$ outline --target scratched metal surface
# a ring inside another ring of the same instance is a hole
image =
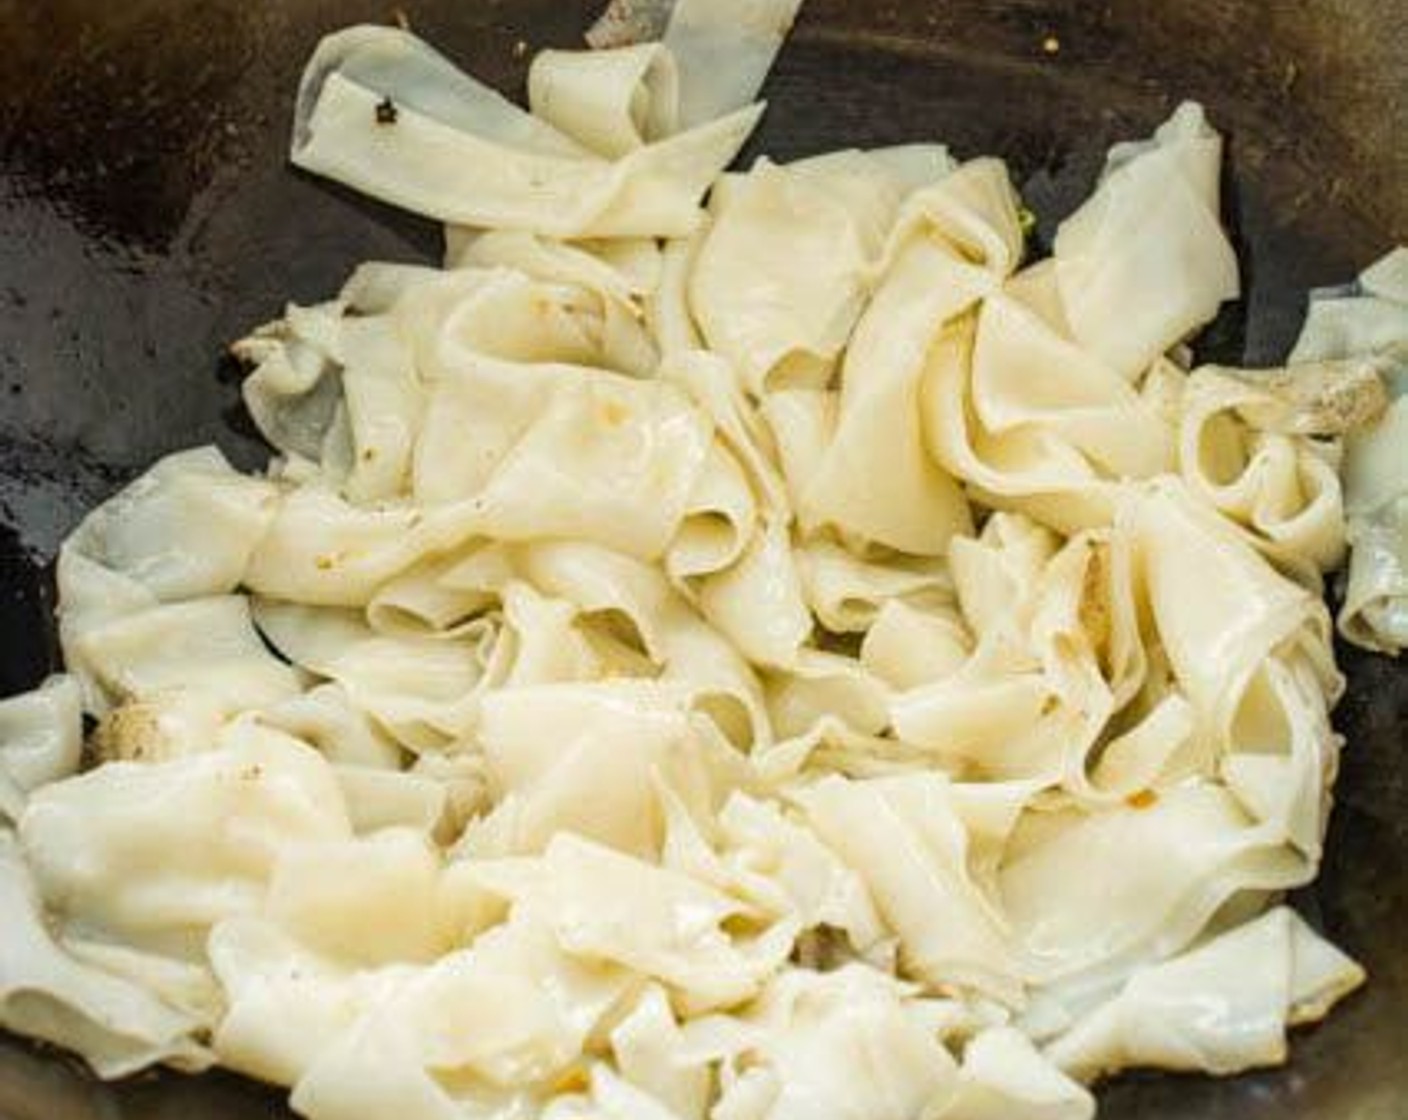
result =
[[[321,33],[351,21],[390,19],[393,0],[47,0],[0,0],[6,56],[0,82],[0,696],[30,685],[54,663],[47,565],[57,541],[83,510],[164,451],[213,440],[244,463],[260,458],[223,347],[250,325],[277,314],[283,300],[326,296],[355,262],[370,257],[422,259],[436,250],[435,229],[288,170],[282,157],[298,67]],[[1086,193],[1109,142],[1146,131],[1184,95],[1202,99],[1230,141],[1226,200],[1249,290],[1208,332],[1201,349],[1224,360],[1274,361],[1294,334],[1306,288],[1344,279],[1408,230],[1408,5],[1398,0],[1318,0],[1313,4],[1200,0],[1154,5],[1081,0],[811,0],[767,90],[773,107],[754,147],[785,158],[843,144],[942,138],[962,154],[1004,154],[1045,232]],[[1349,655],[1350,692],[1336,719],[1349,740],[1323,878],[1299,904],[1370,968],[1372,983],[1317,1030],[1296,1036],[1290,1067],[1223,1081],[1153,1076],[1121,1079],[1102,1093],[1103,1116],[1147,1120],[1401,1120],[1408,1115],[1408,671],[1382,659]],[[288,1115],[273,1094],[234,1077],[153,1075],[114,1087],[99,1085],[62,1057],[0,1038],[0,1119],[11,1120],[247,1120]],[[505,91],[522,89],[524,48],[574,43],[597,0],[399,0],[415,28]]]

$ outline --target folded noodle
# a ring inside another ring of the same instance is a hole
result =
[[[567,600],[589,615],[624,618],[634,631],[635,640],[659,672],[659,680],[681,687],[694,709],[708,716],[731,741],[745,748],[768,744],[773,737],[759,680],[745,658],[712,627],[705,622],[661,573],[634,559],[586,543],[549,541],[534,545],[524,553],[524,563],[530,579],[544,591]]]
[[[557,236],[677,236],[688,233],[697,221],[699,198],[741,147],[760,116],[761,106],[744,108],[633,151],[614,163],[595,155],[548,124],[515,107],[458,69],[406,31],[360,26],[326,37],[310,61],[300,87],[294,126],[293,163],[391,203],[446,222],[532,231]]]
[[[1095,1102],[1091,1094],[1036,1049],[1023,1033],[1010,1027],[990,1027],[974,1037],[964,1050],[957,1091],[952,1102],[937,1114],[944,1120],[1004,1120],[1029,1117],[1038,1120],[1088,1120],[1095,1115]]]
[[[818,463],[797,483],[799,515],[809,524],[830,526],[861,539],[913,554],[942,555],[951,537],[971,529],[968,504],[954,479],[926,454],[918,406],[926,350],[936,325],[962,310],[964,298],[978,294],[934,281],[953,264],[949,252],[922,238],[901,253],[857,325],[845,360],[835,416]]]
[[[558,832],[570,832],[643,858],[655,858],[663,840],[664,820],[654,784],[660,779],[709,812],[728,773],[710,765],[709,755],[700,747],[680,689],[648,682],[613,681],[590,684],[556,684],[498,690],[486,698],[479,734],[495,809],[471,825],[460,847],[485,857],[538,854]]]
[[[1146,141],[1116,146],[1110,154],[1102,180],[1089,200],[1059,227],[1054,248],[1055,268],[1063,309],[1074,340],[1131,381],[1159,355],[1213,318],[1220,304],[1240,293],[1236,259],[1218,219],[1221,138],[1207,123],[1201,107],[1187,101]]]
[[[720,1047],[727,1055],[723,1091],[716,1114],[731,1117],[804,1116],[821,1109],[840,1120],[897,1120],[926,1113],[947,1098],[955,1082],[955,1062],[930,1029],[922,1002],[907,999],[905,988],[893,978],[854,963],[825,974],[792,968],[775,979],[751,1009],[723,1031]]]
[[[784,961],[796,928],[783,922],[735,937],[723,923],[747,917],[749,907],[684,875],[657,867],[568,834],[558,834],[540,857],[485,861],[475,866],[473,875],[487,890],[512,902],[514,915],[546,925],[562,952],[579,958],[608,962],[663,982],[693,1014],[744,1001],[758,992],[764,979]]]
[[[364,969],[400,964],[430,963],[455,947],[456,932],[452,902],[442,885],[442,855],[425,833],[403,828],[388,828],[364,837],[315,840],[285,848],[276,856],[263,913],[301,945],[331,960]]]
[[[0,831],[0,900],[8,923],[0,954],[0,1025],[78,1051],[99,1075],[110,1078],[122,1077],[159,1061],[193,1072],[212,1065],[213,1057],[194,1037],[209,1024],[161,1001],[142,985],[78,961],[53,940],[35,882],[12,832]]]
[[[941,179],[952,167],[944,150],[917,147],[909,161],[901,162],[880,152],[843,152],[781,166],[762,160],[747,175],[727,175],[715,189],[709,202],[712,220],[699,245],[689,283],[690,306],[709,347],[735,364],[752,394],[784,386],[823,387],[862,309],[871,284],[871,274],[905,196],[925,182],[906,163],[918,163],[929,181]]]
[[[34,690],[0,701],[0,812],[12,820],[18,816],[25,795],[49,783],[69,777],[78,769],[82,751],[81,697],[76,681],[70,676],[59,674],[49,678]]]
[[[446,747],[470,727],[486,675],[473,635],[447,640],[426,636],[393,636],[376,634],[353,612],[260,599],[254,613],[261,632],[289,661],[340,686],[352,705],[403,746],[415,752]]]
[[[405,1109],[408,1115],[450,1119],[469,1115],[491,1116],[503,1108],[538,1110],[545,1094],[533,1084],[561,1079],[581,1057],[587,1037],[626,990],[629,978],[620,970],[598,963],[576,961],[558,950],[548,929],[530,920],[517,917],[484,933],[471,948],[448,954],[435,964],[391,978],[355,1011],[353,1021],[320,1049],[293,1089],[292,1106],[314,1120],[367,1120]]]
[[[1304,327],[1291,356],[1291,363],[1346,363],[1374,369],[1383,380],[1389,401],[1379,422],[1348,435],[1342,474],[1350,556],[1338,626],[1348,640],[1367,648],[1395,653],[1408,644],[1408,613],[1404,609],[1408,588],[1408,506],[1403,499],[1408,466],[1403,457],[1408,411],[1403,392],[1408,386],[1408,250],[1401,246],[1363,272],[1350,290],[1312,295]]]
[[[1012,981],[1017,968],[1003,919],[994,902],[973,878],[968,864],[970,840],[946,782],[938,775],[917,775],[857,782],[832,777],[796,795],[812,826],[866,881],[886,922],[897,931],[908,968],[920,977],[966,985],[1012,1002],[1018,998],[1021,988]]]
[[[229,728],[224,748],[155,764],[114,763],[50,785],[32,795],[17,826],[20,844],[47,902],[85,930],[199,962],[210,926],[225,917],[259,910],[279,852],[302,841],[346,838],[350,831],[345,809],[332,769],[314,750],[279,733],[239,722]],[[208,831],[212,819],[224,822],[218,833]]]
[[[1188,381],[1180,433],[1180,468],[1191,489],[1225,516],[1250,529],[1272,555],[1312,573],[1338,568],[1345,549],[1342,499],[1335,450],[1310,435],[1335,436],[1363,422],[1351,412],[1325,431],[1301,434],[1284,428],[1315,419],[1309,408],[1297,409],[1264,375],[1252,378],[1208,367],[1195,371]],[[1364,379],[1363,368],[1292,367],[1287,368],[1285,386],[1302,385],[1319,373],[1352,385],[1357,380],[1369,407],[1382,409],[1382,389],[1372,369]],[[1352,386],[1344,394],[1348,398],[1358,391]]]
[[[1046,1049],[1050,1060],[1084,1081],[1138,1065],[1226,1074],[1284,1061],[1287,1027],[1321,1018],[1333,1004],[1364,981],[1363,969],[1318,936],[1298,914],[1283,906],[1131,978],[1117,996],[1077,1022],[1069,1032]]]
[[[679,1120],[704,1120],[713,1087],[713,1074],[708,1062],[689,1052],[685,1037],[662,988],[654,984],[648,985],[629,1013],[612,1030],[610,1036],[612,1055],[625,1082],[651,1097]]]
[[[296,674],[266,650],[252,623],[247,600],[237,595],[226,595],[136,608],[117,618],[96,623],[78,612],[64,619],[61,633],[69,668],[84,685],[85,709],[98,716],[121,704],[186,695],[202,700],[219,713],[232,714],[289,698],[300,690]],[[101,582],[87,562],[68,556],[61,563],[61,585],[86,585],[74,597],[91,594]]]
[[[405,965],[373,970],[356,970],[315,953],[274,924],[260,917],[242,916],[224,920],[215,926],[208,941],[211,963],[229,1002],[212,1042],[221,1063],[243,1074],[288,1087],[296,1083],[326,1048],[355,1023],[361,1013],[385,999],[388,993],[405,980],[408,971]]]
[[[1229,790],[1207,781],[1185,784],[1131,804],[1088,813],[1066,812],[1044,820],[1029,816],[1018,826],[1000,876],[1000,899],[1041,1000],[1055,1002],[1069,1018],[1141,967],[1187,948],[1218,909],[1241,890],[1275,891],[1303,883],[1314,874],[1313,864],[1269,838],[1251,819]]]
[[[663,45],[653,43],[587,52],[546,50],[535,55],[528,78],[528,94],[531,113],[604,158],[617,158],[675,132],[679,98],[675,56]]]
[[[270,482],[235,471],[216,448],[206,447],[169,455],[87,516],[66,542],[66,549],[140,585],[158,600],[165,602],[233,592],[243,581],[250,557],[272,520],[279,492]]]

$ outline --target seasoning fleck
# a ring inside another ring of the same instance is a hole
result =
[[[1143,810],[1151,807],[1158,802],[1158,794],[1153,790],[1145,788],[1130,795],[1125,799],[1128,806],[1137,810]]]
[[[398,118],[398,109],[389,96],[384,98],[376,105],[375,116],[377,125],[390,125],[395,124]]]

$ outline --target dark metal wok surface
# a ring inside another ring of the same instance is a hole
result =
[[[163,452],[213,439],[247,465],[263,455],[239,409],[236,372],[222,356],[229,339],[277,313],[285,299],[311,300],[331,293],[354,262],[370,257],[423,258],[438,248],[435,229],[291,172],[283,162],[294,81],[319,35],[347,22],[392,18],[392,0],[0,0],[5,65],[0,66],[0,696],[31,685],[54,663],[45,562],[80,512]],[[1182,0],[1170,4],[1081,0],[811,0],[767,90],[773,106],[754,147],[784,158],[847,144],[942,138],[961,154],[1003,154],[1047,235],[1088,189],[1110,141],[1147,132],[1182,96],[1201,98],[1230,140],[1226,211],[1241,252],[1248,298],[1226,311],[1202,341],[1203,355],[1258,363],[1280,357],[1299,324],[1305,288],[1344,280],[1408,232],[1408,6],[1403,0]],[[1369,968],[1372,982],[1319,1029],[1296,1036],[1290,1068],[1223,1081],[1161,1077],[1125,1078],[1102,1093],[1102,1117],[1148,1120],[1405,1120],[1408,1108],[1408,666],[1349,654],[1350,692],[1337,717],[1348,742],[1324,875],[1299,904]],[[153,1076],[114,1088],[98,1085],[60,1057],[0,1037],[0,1119],[14,1120],[249,1120],[287,1115],[272,1094],[234,1078]],[[514,93],[521,88],[528,47],[574,44],[599,0],[399,0],[413,26],[481,76]]]

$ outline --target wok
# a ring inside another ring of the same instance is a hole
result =
[[[86,508],[165,451],[212,440],[245,465],[264,453],[238,403],[237,372],[222,355],[229,340],[280,311],[283,301],[325,298],[360,259],[430,257],[438,248],[435,228],[290,171],[283,162],[292,96],[300,66],[320,34],[351,21],[392,19],[394,0],[0,0],[6,62],[0,71],[0,696],[30,686],[56,663],[49,564],[58,540]],[[766,90],[773,106],[752,148],[786,158],[840,145],[942,138],[960,154],[1005,155],[1045,238],[1090,187],[1109,142],[1146,133],[1184,96],[1201,99],[1230,141],[1225,211],[1241,255],[1247,292],[1201,339],[1200,356],[1262,364],[1282,356],[1297,327],[1306,288],[1344,280],[1408,232],[1408,3],[1398,0],[1187,0],[1166,4],[1069,0],[810,0]],[[1403,1120],[1408,1104],[1408,666],[1347,652],[1350,690],[1336,717],[1348,740],[1323,875],[1296,903],[1370,970],[1371,982],[1317,1030],[1296,1035],[1289,1067],[1223,1081],[1150,1075],[1123,1078],[1103,1092],[1103,1117],[1151,1120]],[[249,1120],[287,1115],[275,1094],[234,1077],[153,1075],[113,1087],[98,1084],[61,1055],[0,1037],[0,1116],[7,1120]],[[575,44],[600,0],[398,0],[413,27],[500,89],[519,91],[531,48]]]

